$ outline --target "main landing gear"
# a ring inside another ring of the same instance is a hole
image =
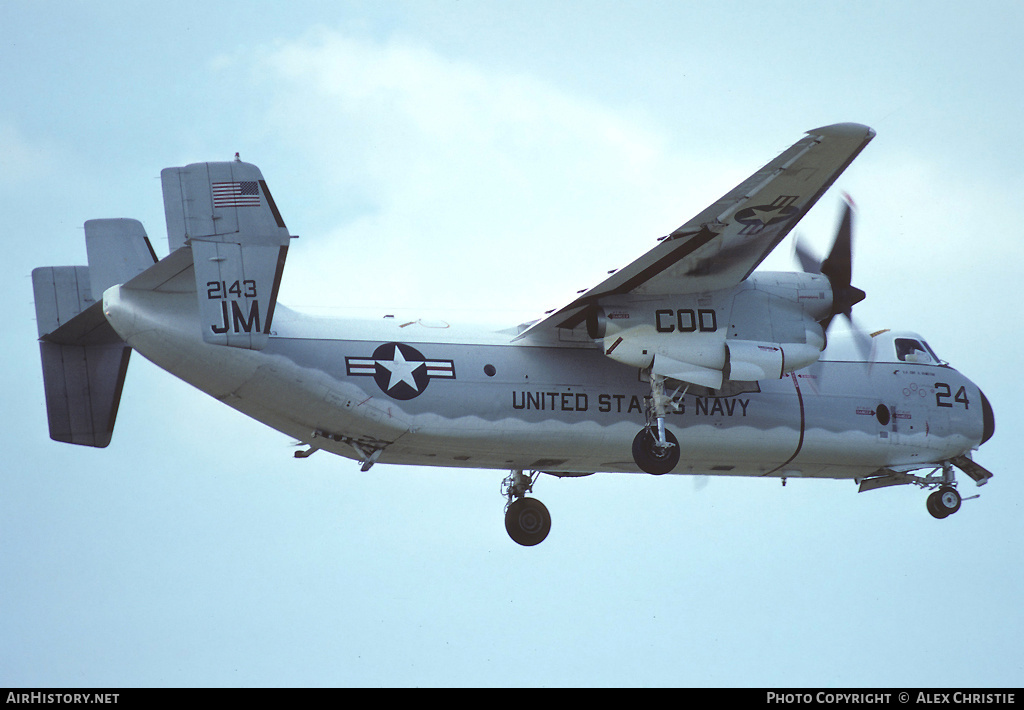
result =
[[[680,458],[680,449],[677,438],[665,428],[665,420],[669,408],[673,406],[674,396],[666,395],[663,377],[649,372],[652,394],[647,414],[647,424],[633,439],[632,450],[634,460],[640,469],[650,474],[659,475],[668,473],[674,469]]]
[[[508,501],[505,507],[505,524],[507,532],[514,542],[524,546],[534,546],[543,541],[549,533],[551,525],[551,517],[546,507],[538,499],[525,497],[530,491],[540,472],[533,472],[526,474],[521,470],[514,470],[503,480],[502,491]]]

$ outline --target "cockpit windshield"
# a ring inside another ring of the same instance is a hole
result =
[[[903,337],[897,337],[894,341],[897,359],[902,362],[928,364],[932,364],[937,365],[942,363],[925,341],[918,339]]]

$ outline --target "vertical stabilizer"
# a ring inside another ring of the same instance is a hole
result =
[[[111,439],[131,351],[109,324],[102,312],[102,294],[106,289],[129,280],[154,265],[156,258],[141,222],[129,219],[102,219],[85,222],[86,243],[89,266],[53,266],[34,269],[32,276],[50,436],[56,441],[105,448]]]
[[[96,447],[106,447],[111,439],[131,350],[116,334],[103,316],[100,303],[95,302],[91,292],[89,268],[84,266],[38,267],[32,274],[50,438],[58,441]]]
[[[189,245],[192,250],[202,335],[206,343],[260,350],[268,341],[290,235],[259,169],[255,165],[236,161],[196,164],[163,170],[161,174],[169,242],[172,250]]]
[[[91,292],[98,300],[105,290],[114,285],[125,283],[157,262],[157,258],[143,226],[137,219],[97,219],[86,221],[84,226],[89,267]]]

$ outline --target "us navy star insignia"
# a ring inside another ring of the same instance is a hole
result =
[[[371,357],[346,357],[346,368],[348,376],[372,376],[382,391],[393,399],[406,400],[419,396],[425,390],[431,379],[455,379],[455,369],[453,360],[429,360],[421,353],[411,346],[400,343],[385,343],[375,349]]]
[[[746,225],[740,234],[752,234],[760,232],[769,226],[785,221],[797,213],[797,208],[794,204],[800,197],[783,195],[778,197],[769,204],[748,207],[738,211],[735,216],[737,222]]]

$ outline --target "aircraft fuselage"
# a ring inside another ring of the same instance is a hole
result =
[[[223,402],[313,447],[362,461],[372,454],[380,463],[543,471],[562,476],[598,472],[641,472],[630,454],[632,438],[647,422],[651,388],[639,370],[611,360],[585,335],[567,330],[565,341],[511,341],[516,333],[414,318],[342,319],[310,317],[279,307],[267,346],[261,351],[212,346],[199,337],[194,292],[171,294],[113,288],[104,295],[104,313],[121,337],[144,357]],[[729,384],[718,390],[680,385],[667,425],[679,440],[681,459],[673,473],[792,477],[859,478],[882,469],[909,470],[956,457],[979,445],[985,437],[983,393],[949,365],[898,361],[883,354],[871,362],[828,358],[828,350],[819,362],[774,380]]]

